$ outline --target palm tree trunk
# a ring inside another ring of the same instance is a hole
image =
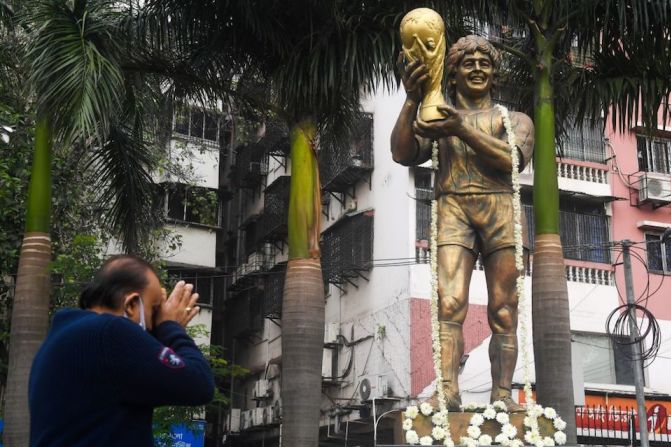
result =
[[[568,444],[576,444],[575,411],[573,393],[571,354],[570,314],[563,255],[559,232],[559,197],[555,151],[555,122],[553,98],[553,89],[551,81],[552,47],[541,34],[536,36],[540,59],[536,75],[536,100],[534,114],[535,130],[534,211],[536,232],[532,282],[532,309],[537,398],[541,405],[554,407],[567,423],[566,433]]]
[[[52,138],[49,124],[45,118],[36,124],[35,151],[28,194],[26,228],[21,250],[15,291],[12,307],[7,388],[4,413],[5,417],[4,442],[7,447],[29,446],[30,423],[28,401],[28,380],[33,359],[47,332],[48,326],[49,297],[50,285],[49,264],[51,259],[50,226],[51,204],[51,154]]]
[[[282,321],[282,399],[283,412],[282,445],[301,447],[317,447],[319,439],[319,428],[321,393],[321,371],[324,329],[324,292],[319,247],[321,208],[319,174],[315,148],[316,129],[312,120],[308,119],[293,126],[291,133],[291,156],[292,166],[288,221],[289,258],[283,296]]]

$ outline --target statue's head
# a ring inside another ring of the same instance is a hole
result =
[[[491,74],[492,78],[488,84],[488,89],[495,84],[501,61],[501,56],[499,52],[488,40],[483,37],[475,35],[470,35],[458,39],[450,48],[447,56],[448,84],[449,95],[454,98],[456,90],[456,84],[457,72],[466,55],[472,55],[478,52],[488,57],[491,68]]]
[[[436,50],[444,37],[445,29],[444,22],[441,16],[436,12],[428,8],[418,8],[411,11],[404,16],[400,25],[400,32],[404,53],[414,59],[421,58],[422,53],[416,41],[415,36],[420,40],[429,52]]]

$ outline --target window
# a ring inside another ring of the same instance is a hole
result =
[[[199,294],[198,304],[212,306],[218,298],[222,298],[225,287],[223,275],[215,270],[203,270],[182,269],[178,270],[168,270],[169,284],[171,285],[180,280],[183,280],[194,285],[194,292]]]
[[[219,222],[219,198],[216,190],[207,188],[178,184],[168,184],[166,187],[167,214],[168,218],[180,221],[200,224],[212,226],[218,226]]]
[[[661,235],[657,234],[645,233],[648,270],[652,272],[668,273],[671,272],[671,248],[665,243],[661,243]]]
[[[207,141],[218,142],[219,130],[219,116],[215,113],[198,109],[181,106],[176,109],[174,119],[174,132],[188,137],[202,139]]]
[[[566,130],[566,134],[561,142],[561,153],[563,157],[576,160],[600,163],[605,163],[605,142],[603,132],[604,125],[602,121],[595,123],[585,120],[582,129],[578,126],[569,125]]]
[[[415,191],[416,223],[416,241],[430,240],[429,236],[431,221],[431,201],[433,197],[433,189],[431,185],[431,170],[424,168],[418,168],[414,170],[415,178]]]
[[[564,252],[564,258],[569,259],[603,263],[610,263],[611,258],[610,251],[606,246],[610,240],[609,219],[606,214],[604,205],[600,202],[594,202],[562,197],[560,201],[560,234]],[[531,195],[524,193],[522,197],[523,206],[530,236],[531,249],[533,250],[533,237],[534,231],[533,208],[531,204]]]
[[[640,172],[641,171],[662,173],[665,174],[671,174],[671,140],[663,138],[649,138],[641,135],[637,135],[637,153]]]
[[[580,361],[585,382],[591,383],[614,384],[630,385],[634,383],[632,363],[632,355],[631,345],[617,343],[610,339],[608,335],[595,333],[577,333],[572,333],[572,349],[577,351],[574,357]]]

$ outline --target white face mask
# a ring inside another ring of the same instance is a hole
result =
[[[141,296],[138,296],[139,301],[140,305],[140,320],[139,325],[142,329],[146,331],[145,313],[143,301]],[[124,317],[129,318],[128,314],[124,311]]]

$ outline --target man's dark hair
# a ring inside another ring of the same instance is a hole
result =
[[[149,283],[147,272],[156,273],[152,265],[137,256],[129,255],[116,255],[105,261],[93,279],[81,293],[79,301],[80,308],[87,309],[96,306],[100,306],[111,309],[116,309],[123,304],[121,302],[124,295],[130,292],[143,290]]]

